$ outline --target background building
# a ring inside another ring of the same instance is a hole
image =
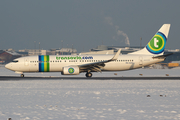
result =
[[[28,49],[20,50],[17,52],[23,56],[27,56],[40,55],[67,55],[76,54],[77,52],[77,50],[76,49],[68,48],[62,48],[60,49],[55,49],[45,50],[39,49],[41,50],[37,49]]]
[[[108,50],[114,50],[114,52],[117,52],[119,48],[120,50],[121,48],[121,54],[126,54],[137,51],[141,49],[140,47],[133,47],[119,46],[107,46],[101,45],[96,48],[90,49],[90,52],[94,52]],[[162,63],[168,63],[174,61],[180,61],[180,51],[179,49],[173,50],[171,50],[165,49],[165,53],[163,54],[168,54],[173,53],[173,54],[167,57]]]
[[[21,57],[21,55],[15,52],[11,51],[6,51],[0,50],[0,64],[5,64],[10,62],[14,59]]]
[[[37,49],[29,49],[19,50],[16,52],[12,49],[4,50],[0,50],[0,63],[6,63],[10,62],[14,59],[23,56],[41,55],[75,55],[77,54],[77,50],[72,48],[60,48],[58,49],[43,50]],[[96,48],[90,49],[90,52],[85,52],[79,53],[79,55],[84,54],[114,54],[119,50],[117,49],[121,49],[121,54],[127,54],[142,49],[138,47],[134,47],[116,46],[109,46],[101,45]],[[165,54],[168,54],[173,53],[173,54],[167,57],[162,63],[169,63],[173,61],[180,61],[180,49],[172,50],[165,49]]]

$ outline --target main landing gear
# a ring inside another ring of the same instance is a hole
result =
[[[24,77],[24,74],[21,74],[21,77]]]
[[[87,79],[88,78],[92,77],[92,73],[91,72],[87,72],[86,75]]]

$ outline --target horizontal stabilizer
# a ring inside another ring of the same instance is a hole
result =
[[[168,54],[162,55],[153,57],[154,59],[157,58],[166,58],[166,57],[171,55],[175,53],[170,53]]]

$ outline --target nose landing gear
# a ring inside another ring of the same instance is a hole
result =
[[[21,77],[24,77],[24,74],[21,74]]]

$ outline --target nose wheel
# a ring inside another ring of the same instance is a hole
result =
[[[91,72],[87,72],[86,75],[87,79],[88,78],[92,77],[92,73]]]
[[[21,74],[21,77],[24,77],[24,74]]]

